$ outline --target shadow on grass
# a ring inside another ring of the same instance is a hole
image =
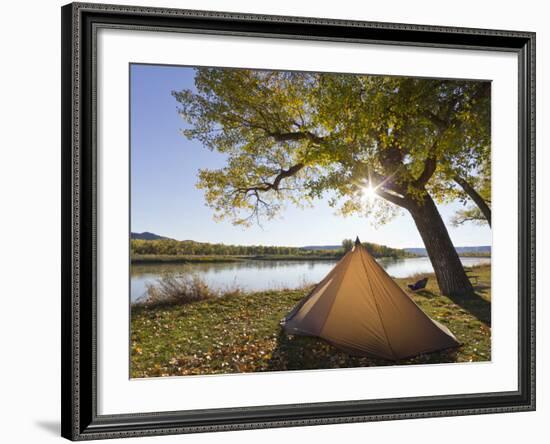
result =
[[[474,285],[473,287],[476,292],[483,293],[487,293],[487,290],[490,290],[491,286],[486,284],[476,284],[478,285]]]
[[[383,365],[392,365],[394,362],[380,359],[352,356],[338,349],[322,339],[316,337],[293,335],[288,335],[281,329],[277,338],[277,345],[272,353],[272,357],[268,365],[268,370],[298,370],[344,368]]]
[[[281,329],[277,338],[277,344],[267,367],[266,371],[297,370],[366,367],[400,365],[407,365],[457,362],[459,347],[431,353],[423,354],[407,359],[393,361],[380,358],[361,356],[353,356],[335,347],[323,340],[315,337],[288,335]]]
[[[419,290],[415,292],[410,292],[413,293],[413,294],[422,296],[428,299],[432,299],[437,297],[438,296],[428,290],[422,289],[424,290]]]
[[[489,327],[491,327],[491,303],[481,296],[491,287],[487,285],[478,285],[474,287],[475,292],[473,295],[465,296],[447,296],[452,302],[468,312]],[[442,297],[428,290],[420,290],[413,293],[428,299],[433,299],[440,298]]]
[[[474,294],[466,296],[446,296],[456,304],[471,314],[489,327],[491,327],[491,303],[483,298],[477,290]]]

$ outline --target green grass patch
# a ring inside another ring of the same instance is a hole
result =
[[[429,316],[450,328],[462,345],[456,349],[421,355],[397,362],[367,357],[353,357],[318,338],[285,335],[278,322],[307,294],[308,289],[272,291],[235,295],[185,304],[158,306],[136,305],[131,308],[131,376],[135,378],[144,377],[316,369],[436,363],[487,361],[491,359],[490,321],[491,315],[490,265],[468,269],[476,290],[476,295],[465,298],[451,298],[440,295],[435,278],[432,274],[425,290],[413,293],[406,289],[406,284],[412,282],[413,278],[396,280]]]

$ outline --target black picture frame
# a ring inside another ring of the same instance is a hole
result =
[[[62,437],[77,440],[293,426],[524,411],[535,410],[535,33],[526,32],[351,21],[314,18],[271,16],[95,4],[73,3],[62,7],[62,80],[62,330]],[[517,54],[519,69],[519,137],[518,142],[519,176],[518,190],[519,206],[519,268],[518,391],[356,401],[347,401],[303,404],[108,415],[97,415],[96,346],[96,209],[95,64],[95,38],[98,27],[109,27],[217,34],[384,44],[513,52]]]

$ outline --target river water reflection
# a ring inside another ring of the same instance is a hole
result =
[[[153,283],[159,278],[168,273],[184,274],[191,273],[199,276],[210,286],[215,289],[228,289],[236,286],[248,291],[261,291],[271,289],[294,288],[318,282],[331,270],[337,261],[333,260],[312,261],[308,260],[279,260],[275,261],[255,260],[249,260],[240,262],[219,263],[167,264],[133,264],[131,268],[131,300],[134,301],[146,294],[146,283]],[[428,257],[413,258],[397,259],[386,258],[377,260],[392,277],[401,278],[420,273],[432,273],[433,269]],[[462,257],[461,261],[466,266],[472,266],[482,264],[490,264],[491,258],[484,258]]]

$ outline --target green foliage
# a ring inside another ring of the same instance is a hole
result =
[[[242,260],[242,256],[211,255],[204,256],[204,255],[169,254],[138,254],[132,253],[131,258],[132,264],[148,264],[152,263],[156,264],[169,263],[175,264],[177,263],[181,264],[192,263],[217,263],[238,262]]]
[[[372,243],[366,242],[362,242],[362,244],[373,257],[378,258],[396,258],[413,257],[417,256],[402,249],[396,249],[383,245]],[[345,253],[349,251],[354,247],[354,241],[351,239],[344,239],[341,243]]]
[[[339,257],[353,247],[353,241],[347,239],[342,242],[343,248],[339,250],[332,249],[322,250],[307,250],[302,248],[279,246],[249,245],[235,245],[217,244],[188,241],[179,241],[170,239],[154,240],[147,240],[131,239],[131,254],[133,262],[205,262],[234,261],[241,257],[266,260],[273,259],[277,260],[306,259],[333,259]],[[401,249],[395,249],[382,245],[371,243],[362,243],[374,257],[409,257],[412,255]]]
[[[255,245],[231,245],[189,241],[180,241],[168,239],[158,240],[141,240],[131,239],[131,249],[132,255],[198,255],[240,256],[263,255],[295,255],[308,253],[299,248],[290,247]]]
[[[342,247],[345,253],[346,252],[351,251],[354,245],[354,243],[352,239],[344,239],[342,242]]]
[[[227,161],[223,169],[201,169],[197,186],[204,190],[207,203],[214,211],[217,218],[228,218],[236,224],[249,224],[276,217],[288,202],[298,206],[310,206],[315,199],[326,198],[344,215],[356,213],[370,216],[379,223],[384,223],[396,214],[396,205],[406,208],[429,192],[439,201],[453,199],[461,193],[451,179],[455,173],[469,178],[477,175],[481,166],[488,168],[490,131],[490,82],[337,74],[198,68],[195,77],[196,93],[189,90],[172,93],[180,105],[179,113],[191,126],[183,132],[186,137],[200,141],[206,147],[226,155]],[[369,183],[381,199],[371,199],[365,195],[365,188]]]

